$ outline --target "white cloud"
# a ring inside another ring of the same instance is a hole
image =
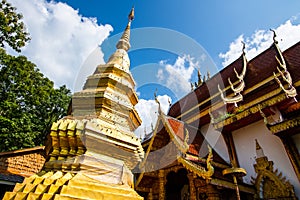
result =
[[[17,8],[17,12],[23,13],[23,20],[30,34],[31,40],[29,44],[23,49],[22,54],[26,56],[39,67],[42,73],[43,73],[58,86],[65,84],[71,89],[73,88],[75,77],[81,66],[88,56],[102,43],[104,39],[108,37],[113,28],[109,25],[98,25],[96,18],[87,18],[79,15],[78,10],[75,10],[65,3],[57,3],[53,1],[48,2],[44,0],[8,0],[12,5]],[[101,61],[104,62],[102,53]],[[96,62],[94,67],[96,67]]]
[[[147,134],[148,133],[152,131],[152,127],[155,128],[158,112],[158,105],[155,100],[150,100],[140,99],[138,103],[135,107],[138,113],[142,120],[142,122],[141,126],[136,129],[135,134],[139,137],[143,137],[145,134],[145,130]],[[161,107],[161,109],[165,115],[168,111],[169,107],[169,100],[171,100],[170,96],[165,95],[161,96],[160,95],[156,97],[160,103]]]
[[[235,60],[241,55],[242,51],[242,46],[241,41],[244,41],[246,45],[246,49],[245,50],[247,59],[249,60],[253,58],[268,48],[273,42],[273,33],[269,30],[256,30],[250,37],[246,37],[243,35],[241,35],[230,44],[229,49],[226,53],[220,53],[218,56],[224,60],[222,63],[224,67],[228,65]],[[300,40],[300,24],[296,22],[299,16],[294,16],[283,24],[279,25],[278,27],[274,29],[276,33],[277,37],[276,38],[279,43],[278,44],[282,51],[288,48]]]
[[[165,62],[167,61],[161,61],[160,64],[164,66],[164,68],[158,70],[157,75],[158,81],[174,92],[178,97],[181,97],[190,91],[191,89],[190,83],[192,74],[193,74],[195,68],[199,68],[199,62],[189,55],[184,55],[182,56],[178,56],[174,64],[172,65]]]

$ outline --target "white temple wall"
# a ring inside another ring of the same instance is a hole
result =
[[[217,131],[213,126],[211,123],[209,124],[207,124],[200,128],[201,132],[208,142],[211,147],[229,164],[230,164],[229,154],[228,153],[226,144],[222,135],[221,132]],[[202,146],[201,149],[203,148],[207,149],[207,147],[206,146]],[[200,151],[201,153],[201,150]]]
[[[257,139],[264,152],[265,156],[267,156],[269,160],[274,162],[274,170],[277,168],[290,182],[294,186],[297,197],[300,197],[300,185],[287,154],[281,141],[278,137],[273,135],[267,128],[262,119],[260,121],[247,126],[232,132],[234,142],[240,166],[246,170],[248,174],[244,177],[244,181],[251,184],[251,176],[255,178],[256,176],[254,167],[256,155],[256,150],[255,139]]]

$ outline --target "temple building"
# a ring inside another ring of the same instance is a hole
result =
[[[117,45],[117,49],[111,56],[106,64],[98,65],[93,74],[88,77],[82,90],[73,95],[67,116],[52,124],[47,142],[42,149],[43,153],[37,154],[41,149],[30,149],[30,153],[36,155],[44,165],[37,167],[15,185],[12,192],[6,192],[3,199],[61,199],[65,200],[78,199],[117,199],[173,200],[270,199],[298,199],[300,195],[300,105],[299,101],[300,81],[300,41],[283,52],[279,49],[275,31],[272,45],[267,49],[248,62],[244,45],[241,49],[241,56],[214,76],[203,80],[199,71],[198,82],[188,94],[170,106],[168,113],[163,113],[157,98],[158,110],[158,119],[153,131],[145,136],[142,141],[133,134],[142,121],[134,107],[139,101],[135,91],[135,82],[129,70],[130,61],[127,53],[130,47],[130,26],[134,17],[133,8],[129,15],[129,21]],[[5,155],[14,156],[27,152],[25,150]]]
[[[297,199],[300,195],[300,164],[299,150],[300,146],[299,135],[299,112],[300,60],[300,41],[281,53],[274,31],[273,43],[269,48],[248,62],[243,46],[240,57],[209,80],[203,81],[199,72],[199,80],[196,86],[192,91],[170,107],[167,115],[160,112],[156,127],[142,142],[145,152],[145,157],[139,166],[141,173],[137,176],[136,189],[145,199],[241,199]],[[210,150],[203,153],[206,147]]]

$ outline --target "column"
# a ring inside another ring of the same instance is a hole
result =
[[[218,191],[217,191],[213,185],[209,184],[207,186],[207,193],[208,197],[207,200],[220,200],[220,196]]]
[[[237,156],[235,147],[233,139],[232,134],[231,132],[226,132],[222,131],[222,135],[225,141],[228,151],[230,159],[230,161],[232,165],[232,167],[239,167],[238,159]]]
[[[153,195],[152,188],[150,188],[150,193],[149,191],[147,199],[149,200],[153,200]]]
[[[190,196],[190,200],[197,200],[197,194],[194,182],[194,180],[197,176],[193,173],[188,173],[187,177],[188,175],[189,184]]]
[[[159,200],[164,200],[165,198],[165,173],[163,169],[161,169],[161,171],[160,169],[158,173],[159,189]]]

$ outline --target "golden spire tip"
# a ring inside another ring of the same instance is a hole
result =
[[[132,21],[134,18],[134,8],[133,6],[128,16],[129,21]]]
[[[259,144],[257,139],[255,139],[256,145],[256,150],[262,149],[261,148],[261,146]]]

